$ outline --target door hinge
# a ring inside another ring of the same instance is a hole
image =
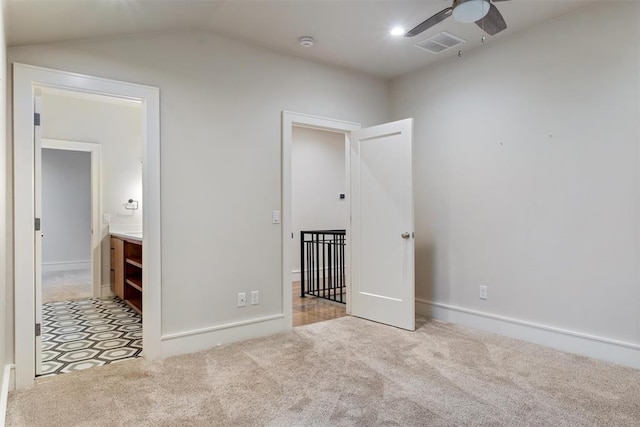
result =
[[[39,218],[35,218],[35,231],[40,231],[41,229],[41,219]]]
[[[36,126],[40,126],[40,113],[34,113],[34,125]]]
[[[41,325],[40,323],[36,323],[35,326],[35,336],[37,337],[41,336]]]

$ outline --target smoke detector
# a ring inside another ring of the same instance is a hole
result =
[[[304,37],[300,37],[299,41],[300,45],[306,48],[308,48],[314,46],[314,42],[315,44],[313,37],[309,36],[302,36]]]

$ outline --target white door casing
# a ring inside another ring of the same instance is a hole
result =
[[[13,243],[14,261],[14,331],[15,387],[19,389],[33,384],[35,376],[35,348],[34,331],[35,309],[35,269],[34,220],[35,216],[34,171],[35,162],[33,126],[34,108],[34,87],[43,86],[95,93],[142,101],[144,112],[143,175],[143,195],[146,207],[143,213],[143,244],[145,248],[143,255],[143,281],[149,285],[143,294],[143,304],[145,315],[143,326],[144,355],[148,359],[156,359],[162,356],[161,341],[161,280],[160,155],[160,101],[158,88],[46,68],[13,63],[13,132],[14,238]]]
[[[413,191],[412,166],[412,135],[413,119],[406,119],[351,132],[351,143],[351,315],[409,330],[415,330],[414,243]]]
[[[40,120],[42,107],[42,100],[39,90],[36,88],[34,98],[34,186],[34,207],[35,211],[36,225],[34,234],[35,258],[34,268],[35,304],[35,322],[36,326],[35,343],[35,375],[41,375],[42,353],[42,332],[41,328],[42,322],[42,242],[44,230],[41,229],[42,207],[42,175],[41,171],[42,157],[42,148]]]

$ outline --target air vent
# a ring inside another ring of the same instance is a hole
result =
[[[432,53],[438,54],[466,42],[466,40],[445,31],[443,31],[428,38],[416,44],[416,47],[423,49]]]

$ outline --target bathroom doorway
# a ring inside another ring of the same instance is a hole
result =
[[[91,185],[92,175],[90,151],[78,151],[50,148],[43,143],[41,154],[42,188],[41,196],[42,204],[41,226],[42,236],[42,304],[71,300],[87,299],[94,297],[92,274],[92,263],[92,196]]]
[[[36,306],[36,323],[41,325],[41,334],[36,336],[36,375],[43,376],[69,373],[137,357],[142,353],[142,329],[141,304],[134,308],[128,305],[121,294],[112,293],[114,260],[111,255],[110,238],[112,227],[142,232],[142,169],[143,111],[140,101],[60,89],[36,86],[36,106],[40,117],[35,144],[36,212],[40,220],[41,233],[36,244],[36,255],[42,262],[36,264],[36,301],[43,301]],[[134,210],[128,200],[134,197],[136,201]],[[69,137],[89,142],[68,141]]]
[[[37,256],[36,243],[40,235],[38,216],[34,233],[35,197],[33,184],[35,176],[35,141],[38,131],[40,118],[36,109],[35,89],[39,87],[66,90],[82,95],[101,95],[139,103],[143,111],[141,122],[143,138],[141,156],[138,160],[142,174],[141,199],[145,204],[141,241],[145,244],[143,280],[148,286],[141,303],[145,313],[145,321],[142,327],[145,357],[151,359],[160,358],[161,348],[161,300],[160,169],[159,89],[152,87],[63,71],[13,63],[14,210],[14,282],[22,284],[15,289],[15,310],[12,314],[15,322],[15,388],[23,388],[33,384],[36,374],[36,352],[38,336],[42,334],[42,325],[37,321],[36,286],[35,268]],[[108,265],[110,249],[108,239],[102,239],[100,249],[103,266]],[[106,237],[108,218],[103,216],[100,222],[100,235]],[[109,281],[101,281],[101,292],[109,288]],[[110,275],[109,269],[101,268],[101,277]],[[126,205],[130,196],[121,203]],[[72,140],[81,139],[68,137]]]

